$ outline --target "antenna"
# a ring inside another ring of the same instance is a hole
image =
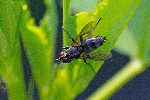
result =
[[[64,32],[65,31],[66,32],[70,39],[72,39],[73,42],[75,42],[75,41],[71,36],[66,30],[62,28]]]

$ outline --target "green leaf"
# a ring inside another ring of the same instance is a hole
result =
[[[138,55],[138,47],[137,42],[134,36],[134,34],[131,30],[131,29],[128,28],[130,27],[126,27],[124,31],[122,33],[120,37],[115,45],[115,48],[114,49],[119,52],[127,55],[133,58],[136,58]]]
[[[97,1],[99,0],[91,0],[93,1],[89,0],[72,0],[71,5],[72,14],[73,13],[79,13],[83,11],[92,12],[96,5],[97,5]]]
[[[129,27],[130,29],[133,33],[134,37],[136,40],[138,47],[138,54],[137,54],[140,59],[142,59],[145,64],[147,64],[147,67],[150,63],[149,64],[150,60],[150,44],[149,46],[150,42],[149,38],[150,36],[150,16],[149,18],[150,14],[150,6],[149,8],[150,2],[147,0],[142,0],[141,4],[140,5],[136,11],[136,12],[131,20],[130,24],[129,22]]]
[[[150,54],[149,43],[150,43],[149,39],[150,33],[149,34],[150,29],[149,24],[150,20],[148,16],[150,15],[149,4],[148,0],[142,0],[142,1],[139,6],[127,27],[126,26],[126,30],[122,33],[122,35],[119,39],[116,45],[116,49],[129,55],[133,58],[138,58],[142,59],[144,63],[149,64],[150,60],[149,58]]]
[[[25,87],[23,78],[23,74],[20,53],[21,53],[20,51],[19,32],[19,25],[21,21],[21,8],[20,4],[18,0],[4,0],[0,1],[0,39],[0,74],[2,77],[2,78],[6,83],[6,84],[8,91],[8,95],[11,100],[15,100],[26,99],[25,91]]]

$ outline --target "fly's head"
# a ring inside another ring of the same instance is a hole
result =
[[[56,61],[66,63],[68,63],[72,60],[68,59],[68,56],[67,58],[66,53],[62,51],[62,52],[59,53],[59,57],[60,58],[56,59]]]

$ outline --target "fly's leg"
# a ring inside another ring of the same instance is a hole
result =
[[[83,59],[86,64],[90,66],[91,70],[96,74],[96,73],[93,68],[89,63],[87,63],[85,59]]]
[[[65,46],[63,47],[61,48],[63,49],[69,49],[70,46]]]
[[[75,39],[71,37],[69,33],[64,29],[62,28],[67,34],[72,41],[75,42]]]
[[[80,41],[82,44],[83,39],[82,34],[80,37]]]

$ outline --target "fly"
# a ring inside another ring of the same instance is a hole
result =
[[[79,34],[75,39],[71,37],[69,33],[64,29],[63,30],[67,33],[69,37],[72,40],[73,44],[72,42],[71,46],[66,46],[62,47],[63,51],[59,53],[59,58],[55,60],[57,60],[60,64],[60,62],[67,63],[68,63],[75,59],[83,59],[84,62],[89,65],[94,73],[95,73],[95,72],[93,68],[90,64],[85,61],[88,59],[98,61],[104,61],[111,58],[112,57],[111,53],[107,56],[102,54],[98,52],[93,52],[94,50],[103,45],[103,44],[106,40],[106,37],[99,36],[93,37],[89,37],[93,31],[94,31],[101,19],[102,18],[100,18],[94,28],[92,28],[92,25],[93,21],[90,22],[84,26],[84,27]]]

